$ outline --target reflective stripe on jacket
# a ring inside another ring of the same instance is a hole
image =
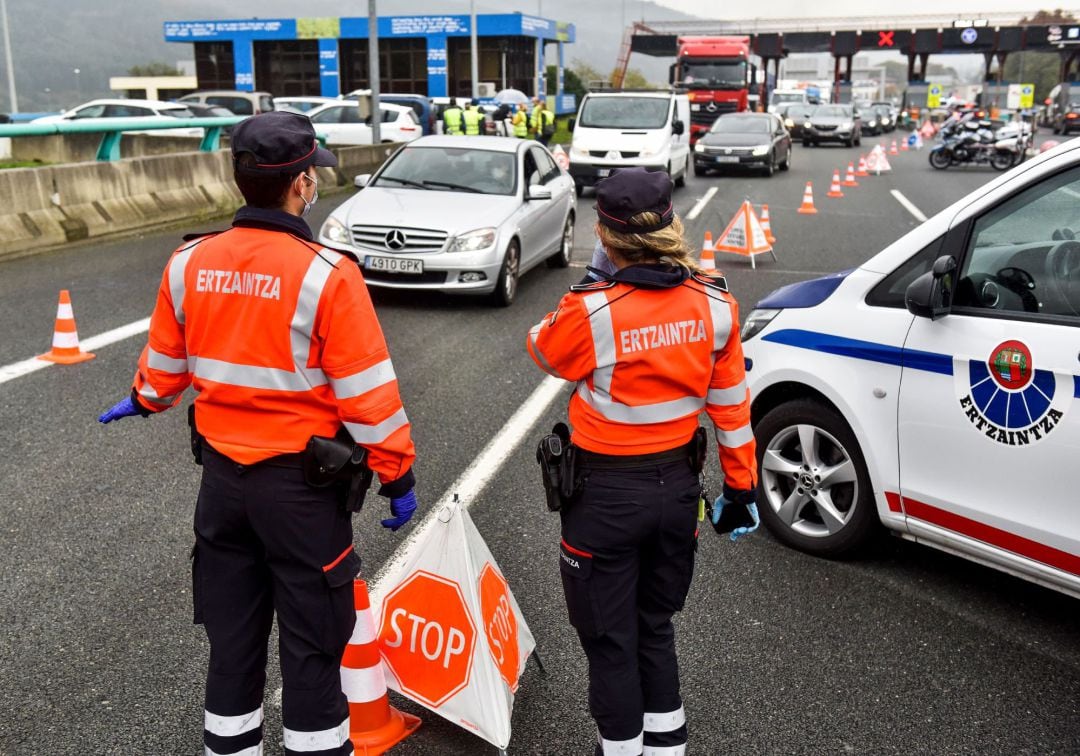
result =
[[[462,134],[463,116],[463,111],[457,107],[452,107],[445,110],[443,116],[446,127],[446,133],[452,135],[458,135]]]
[[[463,115],[465,128],[465,135],[479,135],[481,132],[481,124],[484,119],[484,115],[474,108],[471,108],[464,111]]]
[[[578,383],[568,409],[574,444],[591,451],[614,455],[646,454],[674,448],[689,441],[698,424],[698,415],[705,409],[713,423],[727,486],[746,491],[756,487],[755,441],[750,423],[750,408],[736,302],[729,294],[692,278],[670,288],[644,288],[625,283],[601,283],[582,291],[573,291],[565,295],[557,308],[530,331],[526,344],[530,355],[539,367],[553,376]]]
[[[177,404],[190,383],[199,393],[195,400],[198,429],[212,447],[240,464],[252,464],[276,455],[302,451],[312,435],[334,436],[343,424],[356,442],[369,450],[369,463],[385,485],[409,472],[415,456],[410,430],[383,335],[358,266],[347,256],[284,232],[252,227],[238,227],[179,248],[165,270],[133,387],[145,409],[158,412]]]

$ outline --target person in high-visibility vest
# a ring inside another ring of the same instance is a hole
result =
[[[445,129],[445,134],[450,135],[462,135],[463,131],[463,110],[458,106],[456,102],[452,102],[452,104],[444,111],[443,118]]]
[[[687,725],[680,691],[672,616],[683,608],[691,584],[704,492],[700,479],[707,439],[698,417],[703,410],[712,421],[724,478],[723,493],[710,508],[715,529],[738,539],[757,528],[755,447],[736,303],[721,276],[706,275],[698,268],[671,203],[672,182],[666,173],[627,167],[596,184],[597,232],[610,268],[589,270],[596,279],[579,283],[527,334],[526,347],[537,366],[549,375],[577,384],[568,406],[572,435],[558,425],[537,452],[546,472],[558,465],[558,476],[545,472],[545,489],[557,488],[558,500],[547,499],[561,516],[560,570],[570,624],[575,628],[589,663],[588,703],[599,732],[598,754],[686,753]]]
[[[150,416],[177,406],[189,385],[197,392],[192,408],[192,449],[204,470],[194,517],[195,544],[192,553],[194,620],[205,627],[210,646],[203,719],[205,753],[262,754],[264,692],[269,639],[276,614],[283,690],[281,702],[284,754],[352,755],[348,701],[342,690],[340,663],[355,624],[353,583],[362,563],[353,543],[352,513],[360,508],[369,473],[360,459],[361,448],[367,452],[367,467],[381,478],[380,494],[389,498],[392,517],[381,524],[397,531],[416,511],[413,440],[387,347],[356,258],[320,245],[303,218],[319,197],[316,166],[337,166],[336,156],[319,146],[313,126],[305,115],[278,111],[256,115],[233,127],[231,142],[235,183],[246,201],[227,231],[190,238],[172,255],[164,273],[130,395],[101,415],[103,424],[134,415]]]
[[[484,115],[479,110],[479,102],[474,99],[470,103],[463,115],[464,123],[464,131],[465,135],[470,136],[480,135],[484,119]]]
[[[520,102],[512,119],[513,133],[514,137],[523,139],[528,137],[529,129],[529,121],[528,114],[526,110],[526,103]]]
[[[543,100],[538,100],[532,112],[530,119],[530,130],[539,141],[546,146],[549,142],[554,133],[554,122],[555,118],[554,113],[547,109]]]

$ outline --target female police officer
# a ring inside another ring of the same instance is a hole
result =
[[[752,508],[756,484],[755,455],[736,305],[721,277],[704,276],[696,267],[672,206],[670,177],[663,173],[627,168],[597,184],[597,233],[616,273],[593,272],[602,280],[573,287],[556,309],[529,332],[528,353],[546,373],[578,383],[568,408],[581,488],[562,508],[561,569],[570,622],[576,628],[589,663],[589,705],[599,730],[598,754],[684,754],[687,730],[679,687],[672,615],[682,608],[691,582],[696,541],[697,504],[701,490],[693,457],[699,413],[704,409],[713,421],[725,482],[713,511],[714,522],[725,504]]]

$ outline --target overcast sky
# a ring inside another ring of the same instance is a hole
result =
[[[1070,1],[1054,0],[951,0],[945,3],[933,0],[911,0],[889,4],[887,11],[863,0],[824,0],[808,3],[804,0],[771,0],[766,3],[751,3],[741,7],[739,3],[718,3],[714,0],[655,0],[660,4],[709,19],[721,17],[727,20],[754,18],[838,17],[851,16],[859,17],[937,13],[977,16],[979,12],[1015,12],[1022,16],[1030,15],[1041,8],[1049,9],[1072,5]],[[627,5],[634,5],[633,0],[627,0]]]

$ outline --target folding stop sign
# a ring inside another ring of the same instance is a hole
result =
[[[379,635],[383,659],[398,681],[402,692],[435,709],[467,685],[470,676],[476,632],[459,585],[452,581],[419,569],[388,595],[385,601]]]
[[[390,566],[379,582],[386,594],[372,594],[372,607],[378,620],[378,643],[385,667],[388,686],[504,750],[510,742],[512,708],[521,673],[536,644],[509,585],[467,512],[453,504],[414,535],[405,556]]]

